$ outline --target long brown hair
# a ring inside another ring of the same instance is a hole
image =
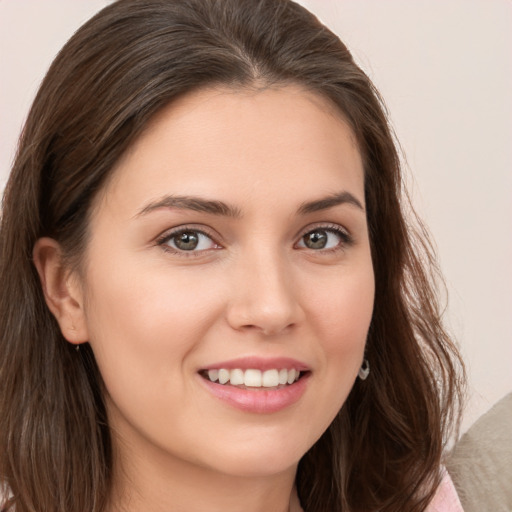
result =
[[[41,236],[51,236],[61,244],[70,265],[78,265],[86,244],[91,203],[119,159],[158,111],[176,98],[198,88],[222,84],[237,88],[292,83],[331,99],[349,123],[357,139],[364,163],[366,201],[376,285],[375,305],[366,350],[372,373],[366,381],[358,380],[334,422],[300,462],[297,475],[298,492],[305,512],[423,510],[437,488],[443,447],[458,417],[463,373],[457,350],[443,329],[435,284],[439,276],[426,231],[410,227],[414,215],[404,215],[409,201],[404,194],[399,157],[383,104],[371,81],[355,63],[344,44],[304,8],[287,0],[118,0],[97,14],[70,39],[53,63],[40,88],[25,125],[3,201],[0,242],[0,479],[13,497],[6,506],[14,505],[17,512],[101,512],[105,509],[111,487],[112,451],[100,376],[92,351],[87,345],[77,353],[64,338],[47,307],[31,257],[34,244]]]

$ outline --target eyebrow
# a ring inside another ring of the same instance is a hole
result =
[[[155,201],[151,202],[145,206],[137,213],[136,217],[144,215],[161,208],[175,208],[183,210],[189,210],[206,213],[214,215],[236,218],[243,217],[239,208],[218,200],[210,200],[194,196],[177,196],[169,195]],[[302,203],[297,211],[299,215],[304,215],[328,209],[343,204],[351,204],[364,212],[364,208],[361,203],[354,195],[346,191],[333,194],[323,198]]]
[[[342,192],[333,194],[323,198],[303,203],[298,209],[298,213],[303,215],[328,209],[343,204],[351,204],[364,212],[364,208],[360,201],[350,192],[344,191]]]
[[[241,217],[241,213],[239,209],[217,200],[210,200],[194,196],[174,196],[170,195],[150,203],[141,209],[136,216],[144,215],[161,208],[175,208],[185,210],[191,210],[215,215],[232,217],[237,218]]]

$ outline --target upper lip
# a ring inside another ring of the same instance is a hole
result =
[[[295,369],[301,371],[309,371],[310,367],[306,364],[293,358],[285,357],[278,357],[268,358],[249,356],[214,363],[201,368],[201,370],[224,369],[230,370],[233,369],[243,369],[241,370],[254,369],[266,370],[273,369]]]

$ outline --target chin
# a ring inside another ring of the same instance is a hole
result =
[[[228,450],[224,450],[222,456],[218,455],[214,457],[216,461],[215,466],[216,470],[227,475],[250,478],[265,477],[296,470],[299,461],[311,446],[302,440],[294,441],[288,437],[286,440],[269,442],[268,438],[256,443],[246,443],[241,446],[233,443]]]

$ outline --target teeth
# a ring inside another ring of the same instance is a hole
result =
[[[240,369],[235,369],[230,372],[230,384],[233,385],[239,385],[244,384],[244,372]]]
[[[298,380],[300,375],[300,371],[293,369],[272,369],[264,371],[257,369],[246,369],[248,370],[236,369],[231,370],[223,369],[207,370],[207,375],[210,381],[222,384],[229,384],[235,386],[245,385],[247,387],[259,388],[258,387],[272,388],[280,385],[291,384]]]
[[[226,384],[230,379],[230,373],[228,370],[224,369],[220,369],[219,372],[219,376],[218,374],[220,384]]]
[[[295,381],[296,374],[296,370],[294,369],[292,369],[288,371],[288,377],[287,381],[289,385]]]
[[[272,369],[273,370],[268,370],[264,372],[263,371],[262,379],[262,383],[263,387],[274,387],[278,386],[279,382],[279,374],[278,370]]]
[[[261,387],[262,383],[262,374],[260,370],[254,369],[249,369],[244,372],[244,382],[245,386],[250,387]]]

